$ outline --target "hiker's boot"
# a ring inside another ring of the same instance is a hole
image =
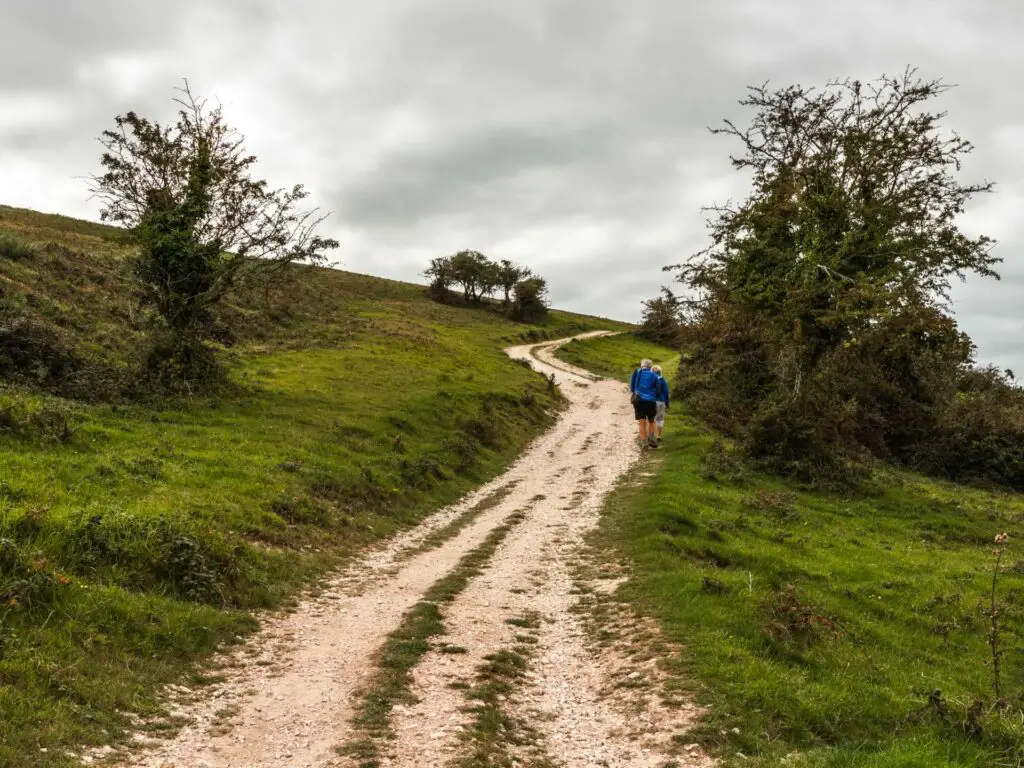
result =
[[[651,436],[648,441],[648,447],[654,449],[659,448],[659,442],[657,438]]]

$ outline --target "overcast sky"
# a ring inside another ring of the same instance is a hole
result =
[[[230,122],[245,133],[263,175],[277,186],[305,183],[317,205],[333,212],[326,229],[342,243],[335,255],[345,269],[416,281],[428,258],[466,248],[526,263],[548,278],[558,307],[630,320],[669,277],[660,270],[704,246],[706,235],[700,206],[744,194],[744,179],[729,167],[730,142],[705,130],[725,117],[743,122],[747,116],[736,103],[748,83],[815,84],[837,77],[873,78],[908,66],[960,86],[942,98],[948,121],[979,148],[964,169],[965,179],[997,181],[997,192],[974,204],[964,224],[999,239],[1003,281],[973,279],[955,291],[957,318],[978,343],[980,360],[1024,370],[1024,98],[1019,97],[1024,65],[1024,2],[1017,0],[537,0],[515,3],[478,0],[291,0],[178,0],[0,0],[0,203],[95,219],[98,213],[81,177],[97,170],[100,149],[94,138],[129,108],[160,120],[173,116],[173,88],[187,75],[194,91],[221,101]]]

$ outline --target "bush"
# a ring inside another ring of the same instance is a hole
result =
[[[69,583],[68,579],[54,571],[46,559],[40,556],[29,556],[28,552],[11,539],[0,538],[0,605],[6,606],[7,610],[41,610],[50,608],[57,600],[62,587]]]
[[[749,471],[741,455],[734,449],[727,448],[721,440],[715,440],[707,452],[700,457],[700,471],[703,478],[715,482],[738,484],[746,482],[749,476]]]
[[[29,297],[9,290],[0,289],[0,377],[23,388],[47,392],[64,397],[94,402],[118,398],[125,392],[126,372],[107,359],[100,350],[80,350],[69,341],[67,332],[35,310]]]
[[[145,358],[140,378],[143,385],[159,393],[191,396],[215,391],[226,384],[226,370],[212,347],[198,338],[179,336],[175,334],[161,334],[156,337]]]
[[[75,433],[74,414],[71,408],[63,402],[49,399],[32,398],[24,395],[2,395],[0,399],[0,432],[5,432],[18,438],[34,440],[46,443],[68,443]]]
[[[229,540],[208,530],[199,529],[183,517],[162,517],[155,519],[144,519],[114,510],[78,514],[65,519],[55,519],[39,513],[28,512],[6,519],[0,529],[0,537],[9,537],[16,549],[25,552],[37,542],[52,541],[60,542],[55,556],[67,571],[92,578],[105,577],[123,588],[137,591],[158,590],[195,602],[222,604],[232,602],[231,596],[239,593],[243,578],[238,567],[247,560],[244,545]],[[0,562],[0,576],[4,568]]]
[[[21,261],[29,259],[36,254],[36,248],[15,235],[5,232],[0,232],[0,258],[7,259],[14,261]]]
[[[547,283],[543,278],[533,277],[516,284],[514,291],[514,299],[511,306],[510,315],[513,319],[523,322],[538,322],[547,316],[548,308],[546,296],[547,290]]]
[[[443,451],[451,457],[454,469],[460,473],[470,470],[477,465],[479,458],[479,444],[461,430],[446,440],[443,445]]]
[[[684,331],[694,359],[678,371],[677,391],[708,423],[732,436],[750,457],[769,469],[820,485],[841,486],[862,479],[864,460],[875,458],[959,479],[980,479],[1024,489],[1024,395],[1005,378],[974,369],[974,345],[958,328],[946,305],[952,275],[995,275],[991,239],[961,232],[956,221],[973,194],[990,190],[991,184],[962,184],[955,175],[971,145],[959,138],[944,142],[943,113],[928,113],[926,102],[946,90],[940,82],[918,80],[911,70],[901,77],[833,82],[822,89],[754,87],[742,103],[757,111],[748,129],[729,122],[718,132],[736,138],[742,146],[732,165],[752,172],[753,191],[741,204],[713,209],[710,246],[679,267],[678,279],[695,295],[695,315]],[[650,302],[648,316],[655,332],[671,314],[672,295]],[[906,169],[884,185],[893,166]]]
[[[743,505],[750,510],[785,520],[792,519],[796,514],[796,499],[793,493],[786,491],[774,491],[758,488],[751,497],[744,500]]]
[[[246,286],[262,285],[267,293],[294,273],[289,267],[299,263],[325,264],[325,251],[337,247],[337,241],[315,234],[325,217],[300,207],[309,194],[299,184],[289,189],[275,189],[250,175],[256,159],[245,151],[243,136],[226,124],[220,107],[209,108],[207,101],[195,98],[186,82],[180,90],[178,118],[173,124],[162,126],[131,111],[115,118],[115,128],[101,133],[103,173],[90,178],[93,191],[103,204],[101,219],[125,226],[137,248],[132,264],[140,306],[160,321],[158,332],[173,337],[173,344],[159,343],[149,365],[153,379],[173,391],[192,392],[209,377],[219,378],[221,368],[213,363],[211,351],[201,343],[216,335],[213,309]]]
[[[678,347],[681,340],[683,325],[683,303],[668,287],[662,287],[660,295],[645,302],[637,335],[650,341],[672,347]]]

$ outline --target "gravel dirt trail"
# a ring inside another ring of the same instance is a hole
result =
[[[509,356],[530,361],[538,372],[554,375],[569,403],[553,428],[536,440],[506,473],[453,506],[371,552],[291,613],[267,617],[259,634],[221,658],[223,681],[197,695],[179,688],[171,692],[185,726],[169,741],[141,742],[126,764],[139,768],[319,768],[360,764],[338,748],[361,738],[353,721],[359,699],[374,671],[377,651],[426,590],[514,513],[525,512],[484,568],[442,612],[446,632],[414,669],[412,691],[418,703],[394,708],[390,720],[395,738],[381,745],[381,766],[444,766],[486,748],[496,752],[469,765],[656,767],[661,765],[704,766],[711,763],[694,749],[671,755],[668,745],[699,714],[693,706],[663,706],[651,687],[615,684],[615,680],[648,681],[652,671],[633,672],[627,655],[591,643],[577,604],[589,587],[577,566],[585,556],[584,536],[596,525],[603,497],[640,456],[634,445],[631,411],[623,384],[597,378],[554,359],[554,350],[565,340],[507,349]],[[521,646],[524,631],[532,643],[523,678],[495,705],[526,737],[480,746],[473,722],[479,715],[467,694],[490,655]],[[428,550],[423,542],[475,508],[480,510],[453,536]],[[441,653],[442,645],[459,653]]]

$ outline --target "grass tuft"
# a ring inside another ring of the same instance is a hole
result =
[[[363,736],[340,748],[342,752],[361,761],[362,768],[376,768],[380,763],[380,742],[393,736],[390,727],[390,715],[395,704],[414,702],[410,690],[413,670],[430,647],[430,638],[446,633],[441,611],[441,604],[452,602],[482,570],[505,538],[525,517],[525,512],[517,511],[489,533],[482,543],[462,557],[457,566],[428,589],[420,602],[404,615],[398,628],[391,633],[378,655],[377,668],[362,699],[354,724]],[[446,652],[465,652],[456,646],[445,646],[454,650]]]
[[[474,683],[466,693],[473,719],[463,736],[470,752],[452,763],[458,768],[510,768],[525,764],[538,768],[553,768],[554,764],[545,753],[540,734],[526,722],[506,712],[505,702],[525,677],[537,640],[535,635],[524,635],[530,639],[525,642],[517,638],[516,645],[487,656],[478,670]],[[506,622],[516,626],[539,626],[539,616],[532,614],[510,619]],[[529,756],[524,764],[524,754]]]

